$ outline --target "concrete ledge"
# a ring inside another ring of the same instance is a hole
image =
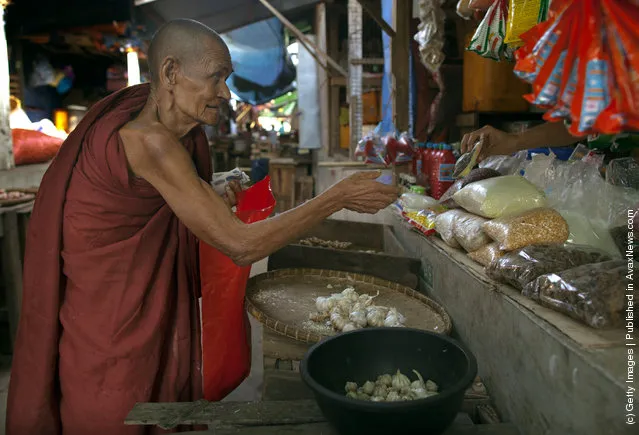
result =
[[[408,254],[421,257],[424,270],[422,287],[428,295],[443,304],[453,320],[455,333],[476,354],[479,364],[479,372],[504,419],[515,423],[523,435],[622,435],[631,433],[631,426],[625,424],[624,409],[626,394],[627,356],[625,348],[592,331],[592,337],[584,335],[585,328],[562,315],[561,321],[580,333],[572,338],[545,319],[527,304],[537,305],[524,298],[512,288],[500,285],[488,279],[479,266],[468,260],[465,254],[445,246],[439,239],[428,239],[407,228],[397,218],[392,229]],[[591,343],[607,344],[607,348],[593,347]]]

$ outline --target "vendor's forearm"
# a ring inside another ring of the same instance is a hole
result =
[[[231,248],[228,254],[236,264],[243,265],[249,265],[264,258],[302,236],[309,229],[319,224],[324,220],[342,208],[339,199],[330,190],[325,193],[309,201],[302,206],[266,220],[243,226],[239,232],[240,236],[237,243]]]
[[[548,122],[532,128],[517,135],[516,147],[518,151],[543,147],[559,147],[573,145],[583,138],[574,136],[569,133],[566,125],[562,122]]]

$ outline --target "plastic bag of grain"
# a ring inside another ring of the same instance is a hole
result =
[[[586,246],[565,245],[556,244],[552,245],[528,246],[520,250],[506,253],[502,256],[489,264],[486,269],[487,275],[493,279],[510,285],[522,291],[526,285],[542,275],[559,272],[586,264],[598,263],[612,260],[606,253]],[[534,295],[524,294],[535,299]]]
[[[482,228],[483,224],[487,222],[485,218],[461,211],[453,223],[453,233],[456,241],[468,252],[473,252],[490,243],[491,239],[485,234]]]
[[[469,253],[468,255],[471,259],[480,264],[484,266],[489,266],[492,262],[497,260],[505,254],[505,252],[499,249],[499,243],[490,243],[475,251]]]
[[[598,329],[617,328],[623,326],[625,307],[625,293],[627,285],[628,262],[624,260],[615,260],[594,264],[587,264],[560,272],[543,275],[527,285],[524,290],[526,294],[536,295],[540,304],[547,307],[563,313],[592,327]],[[633,267],[639,266],[636,262]]]
[[[531,245],[543,245],[565,243],[569,236],[568,224],[558,211],[550,208],[537,208],[516,216],[492,220],[485,223],[482,228],[489,237],[499,243],[502,250],[511,251]]]
[[[544,194],[526,179],[520,176],[501,176],[482,180],[469,184],[453,195],[454,201],[469,212],[489,219],[518,214],[533,209],[547,206]]]
[[[460,244],[456,240],[454,234],[454,224],[456,219],[464,212],[462,210],[454,209],[456,210],[451,210],[438,215],[435,219],[435,230],[446,244],[454,248],[461,248]]]

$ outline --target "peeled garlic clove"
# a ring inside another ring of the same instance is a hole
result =
[[[439,388],[438,389],[438,385],[434,382],[430,380],[427,380],[425,384],[426,388],[427,391],[432,392],[437,392]]]
[[[389,387],[392,385],[392,376],[388,374],[384,374],[379,376],[377,381],[382,385]]]
[[[364,393],[368,394],[369,395],[373,395],[375,389],[375,385],[373,382],[369,381],[368,381],[366,382],[365,382],[362,388]]]
[[[354,382],[347,382],[345,386],[345,390],[347,393],[350,392],[356,392],[358,389],[358,385]]]
[[[401,390],[403,386],[404,387],[410,387],[411,382],[410,381],[407,377],[400,372],[400,370],[397,370],[396,374],[392,376],[392,385],[394,389]]]

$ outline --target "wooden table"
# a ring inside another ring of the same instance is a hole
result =
[[[22,302],[22,275],[26,232],[34,201],[9,207],[0,207],[0,236],[2,240],[0,245],[2,262],[1,263],[4,289],[6,298],[6,307],[2,311],[6,311],[12,347],[15,339]]]
[[[311,392],[301,381],[299,373],[299,363],[309,346],[305,344],[291,340],[265,328],[263,334],[264,372],[264,381],[262,402],[220,402],[214,403],[203,401],[188,403],[149,403],[137,404],[127,417],[126,423],[132,425],[157,425],[164,428],[172,428],[179,424],[209,425],[209,431],[192,432],[188,434],[245,435],[337,435],[325,420],[314,400]],[[482,385],[467,392],[463,407],[454,424],[444,435],[518,435],[517,429],[511,424],[501,423],[495,411],[490,405],[490,399]],[[473,419],[482,421],[487,424],[474,424]]]

